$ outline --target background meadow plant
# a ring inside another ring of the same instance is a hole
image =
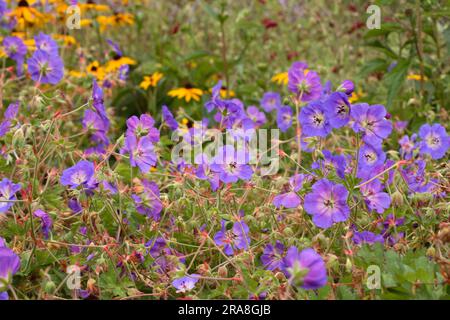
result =
[[[349,4],[344,1],[314,1],[314,5],[299,1],[104,1],[0,1],[2,45],[0,151],[0,299],[449,299],[449,193],[448,76],[448,7],[437,1],[414,2],[379,1],[383,22],[379,31],[365,28],[367,3]],[[279,171],[273,175],[261,176],[261,165],[238,162],[235,147],[225,145],[213,159],[201,154],[193,164],[171,158],[178,137],[195,146],[207,144],[198,127],[222,131],[235,130],[280,129],[280,139],[270,141],[279,147]],[[81,29],[66,28],[67,9],[72,3],[80,6]],[[376,287],[368,287],[369,269],[375,266],[382,272]],[[67,285],[74,266],[81,283],[77,289]]]

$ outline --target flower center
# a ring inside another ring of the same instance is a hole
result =
[[[298,90],[303,92],[305,93],[309,93],[310,91],[310,87],[308,83],[307,84],[306,80],[302,80],[302,82],[298,84]]]
[[[318,127],[322,125],[324,121],[324,116],[321,114],[315,114],[314,116],[313,114],[312,120],[314,125]]]
[[[376,158],[376,155],[373,153],[368,153],[364,155],[364,159],[365,158],[367,163],[371,164],[375,162]]]
[[[334,208],[334,201],[330,200],[332,199],[327,199],[324,201],[324,205],[328,208]]]
[[[433,135],[429,135],[426,140],[427,141],[427,145],[432,148],[435,149],[439,147],[441,143],[440,137]]]
[[[338,110],[337,111],[338,115],[341,115],[347,113],[347,106],[344,104],[342,104],[338,106]]]
[[[39,66],[40,72],[42,76],[46,76],[47,75],[51,72],[52,68],[48,65],[48,62],[42,62],[44,63],[40,63]]]
[[[76,172],[76,173],[72,175],[72,179],[71,179],[74,184],[79,184],[77,185],[84,183],[86,180],[86,174],[83,172]]]

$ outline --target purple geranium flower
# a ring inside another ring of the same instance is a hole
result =
[[[382,235],[379,235],[369,231],[365,231],[359,232],[355,230],[354,233],[352,240],[356,245],[369,244],[379,243],[383,244],[384,243],[384,239]]]
[[[275,196],[272,203],[273,203],[275,207],[280,208],[282,205],[286,208],[297,208],[301,203],[301,199],[296,193],[301,189],[306,178],[305,174],[297,174],[290,178],[289,183],[286,189],[282,194]]]
[[[68,201],[68,207],[72,210],[73,214],[77,214],[81,213],[83,209],[79,202],[74,198],[73,198]]]
[[[409,165],[405,168],[400,170],[402,176],[408,185],[409,189],[413,192],[421,193],[428,192],[432,186],[428,182],[426,178],[426,174],[425,170],[426,166],[426,162],[423,160],[416,160],[415,162]]]
[[[154,260],[152,266],[156,266],[158,273],[167,273],[174,270],[176,267],[178,262],[185,263],[185,258],[181,254],[174,250],[168,247],[165,238],[160,237],[149,240],[145,245],[147,251]],[[178,257],[178,261],[169,256],[174,256]]]
[[[12,125],[12,122],[9,120],[4,120],[4,121],[0,123],[0,137],[2,137],[6,135],[10,130]]]
[[[104,122],[102,117],[95,111],[88,109],[84,112],[84,116],[82,120],[82,124],[83,128],[87,130],[92,130],[95,134],[99,131],[103,133],[104,135],[108,128],[106,123]]]
[[[398,227],[404,224],[405,219],[404,217],[398,218],[391,214],[390,213],[382,223],[383,228],[381,232],[382,235],[384,239],[388,241],[388,244],[392,246],[393,245],[399,241],[400,239],[404,237],[404,233],[402,232],[397,232],[397,227]]]
[[[40,83],[47,83],[55,85],[61,81],[64,75],[64,66],[63,62],[59,56],[55,55],[51,55],[41,50],[37,50],[29,60],[28,58],[28,70],[33,80]]]
[[[371,211],[375,210],[380,214],[390,207],[391,199],[388,193],[382,192],[383,188],[382,183],[378,179],[374,179],[374,180],[361,186],[360,190],[363,195],[366,204]]]
[[[313,216],[313,221],[316,226],[325,229],[330,227],[335,223],[345,221],[349,218],[350,210],[347,204],[348,191],[343,185],[334,183],[326,179],[321,179],[312,186],[312,192],[306,195],[304,201],[304,208],[307,213]]]
[[[219,246],[224,246],[224,253],[228,255],[233,255],[235,251],[240,250],[246,250],[249,246],[251,241],[248,235],[249,228],[245,222],[241,221],[235,222],[231,230],[226,230],[226,223],[223,219],[221,223],[222,227],[222,230],[215,234],[214,239],[215,243]]]
[[[267,120],[265,115],[264,112],[260,111],[258,107],[254,106],[249,106],[247,109],[247,114],[250,120],[251,119],[253,121],[256,126],[261,126],[265,124]]]
[[[312,164],[311,169],[319,169],[326,176],[330,173],[328,172],[335,170],[338,176],[343,180],[345,176],[345,171],[347,163],[345,156],[341,155],[333,155],[329,150],[324,150],[322,151],[324,158],[316,161]]]
[[[181,278],[176,278],[178,279],[173,280],[172,285],[177,289],[177,293],[184,293],[193,289],[198,281],[200,276],[197,274],[190,274],[192,275],[187,275]]]
[[[208,180],[210,184],[212,191],[216,191],[219,187],[220,183],[219,173],[217,173],[211,170],[210,166],[210,162],[207,156],[203,154],[201,154],[196,157],[195,161],[198,165],[198,166],[195,172],[197,177],[201,180]]]
[[[412,158],[414,150],[416,150],[418,146],[416,142],[417,136],[418,135],[414,134],[410,137],[406,135],[401,138],[398,142],[400,145],[400,154],[404,160],[409,160]]]
[[[253,172],[252,167],[246,164],[248,155],[245,149],[242,153],[242,150],[236,151],[233,146],[229,145],[225,145],[220,149],[218,155],[211,161],[213,162],[210,166],[211,170],[215,172],[219,173],[219,177],[222,182],[227,183],[236,183],[239,179],[243,180],[247,180],[251,179]]]
[[[163,120],[165,123],[169,128],[169,129],[174,130],[178,129],[178,124],[173,115],[170,111],[166,105],[162,106],[162,114]]]
[[[3,42],[3,46],[8,57],[16,61],[22,61],[23,63],[23,59],[27,52],[27,48],[22,39],[18,37],[14,36],[9,36],[4,38]]]
[[[352,96],[351,95],[355,89],[354,84],[351,80],[344,80],[340,85],[336,91],[343,92],[348,96]]]
[[[291,107],[289,106],[281,106],[277,111],[277,125],[281,132],[285,132],[292,126],[293,118],[293,112]]]
[[[334,128],[339,128],[345,125],[349,122],[350,118],[350,104],[345,94],[340,92],[334,92],[329,96],[325,102],[324,107],[327,110],[330,124]]]
[[[325,263],[320,255],[310,248],[305,249],[300,252],[296,247],[293,246],[288,249],[284,262],[285,266],[284,272],[292,285],[296,285],[308,290],[321,288],[327,283],[327,275]]]
[[[124,150],[129,153],[130,157],[130,164],[134,167],[138,166],[142,173],[147,173],[151,167],[156,165],[157,157],[154,151],[154,147],[152,143],[151,138],[147,136],[138,139],[133,135],[128,135],[125,139],[125,146]]]
[[[158,185],[154,182],[149,181],[144,179],[142,180],[143,190],[139,195],[133,194],[132,197],[136,205],[137,212],[152,218],[157,221],[160,219],[160,214],[163,208],[163,205],[160,199],[160,193]]]
[[[312,101],[317,99],[321,96],[322,92],[322,88],[321,81],[319,76],[316,72],[305,69],[295,64],[293,64],[288,72],[288,89],[292,92],[298,96],[301,94],[301,100],[307,102]]]
[[[5,111],[4,115],[4,119],[0,124],[0,137],[2,137],[7,134],[10,130],[13,123],[12,121],[17,115],[19,107],[19,101],[10,104],[6,110]]]
[[[331,132],[332,128],[330,123],[329,114],[325,107],[320,101],[315,101],[310,103],[305,107],[302,108],[299,117],[300,124],[302,125],[302,132],[307,136],[314,136],[325,137]]]
[[[271,112],[272,110],[276,110],[281,107],[281,98],[279,93],[273,92],[266,92],[260,102],[262,108],[267,112]]]
[[[42,210],[38,209],[33,214],[33,215],[41,220],[41,225],[43,234],[45,239],[48,239],[49,237],[49,233],[52,227],[53,223],[52,219],[51,218],[47,213]]]
[[[17,66],[17,75],[20,76],[23,74],[23,64],[25,56],[27,52],[27,48],[22,39],[14,36],[4,37],[3,46],[8,57],[12,59],[16,62]]]
[[[126,81],[128,78],[130,70],[130,66],[126,64],[120,66],[118,72],[119,76],[119,80],[124,81]]]
[[[17,101],[15,102],[10,104],[7,108],[4,113],[4,119],[11,120],[15,118],[17,116],[20,103],[21,102]]]
[[[53,40],[50,36],[40,32],[39,35],[38,35],[34,37],[36,46],[38,50],[40,50],[52,56],[58,56],[58,45],[55,40]]]
[[[358,170],[357,177],[361,178],[366,175],[367,172],[373,169],[379,165],[383,164],[386,158],[386,154],[383,151],[381,145],[375,147],[369,144],[365,144],[360,148],[359,153],[358,166]]]
[[[281,242],[277,240],[275,245],[269,244],[265,247],[264,252],[261,257],[261,260],[265,268],[272,271],[279,270],[283,270],[284,268],[285,247]]]
[[[420,144],[420,154],[429,154],[432,159],[439,159],[445,156],[446,152],[450,147],[450,138],[447,134],[446,130],[442,125],[438,124],[428,125],[430,124],[423,124],[419,130],[419,135],[422,140]]]
[[[211,100],[205,103],[205,107],[208,112],[210,112],[217,108],[222,111],[224,107],[224,100],[221,99],[220,92],[222,88],[222,82],[220,79],[217,84],[212,88],[212,93]]]
[[[401,133],[406,129],[408,125],[408,121],[397,121],[393,123],[393,127],[396,132]]]
[[[94,178],[95,170],[94,165],[91,161],[82,160],[75,165],[65,170],[64,171],[61,177],[61,184],[65,186],[69,186],[74,189],[80,186],[91,188],[95,181],[95,176]]]
[[[146,114],[142,114],[139,119],[136,115],[131,117],[127,120],[127,130],[126,135],[134,135],[138,137],[148,136],[151,142],[154,143],[158,142],[160,138],[160,134],[158,130],[154,127],[155,121],[150,115]]]
[[[0,213],[4,213],[8,211],[14,204],[14,201],[17,199],[15,195],[21,188],[20,184],[16,184],[6,178],[4,178],[0,183]]]
[[[19,271],[20,265],[20,260],[17,254],[10,249],[5,247],[1,247],[0,250],[0,292],[6,290],[9,283],[10,283],[13,276],[15,274]]]
[[[381,105],[374,105],[370,106],[366,103],[360,103],[352,106],[350,114],[354,121],[353,128],[354,131],[363,133],[363,140],[367,143],[374,145],[381,144],[382,140],[386,138],[391,134],[392,128],[392,122],[386,119],[387,113],[385,107]]]

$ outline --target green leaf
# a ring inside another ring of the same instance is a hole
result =
[[[385,78],[385,80],[388,86],[387,102],[386,106],[388,109],[391,107],[394,100],[398,95],[403,84],[407,76],[408,71],[410,64],[410,60],[402,60],[389,72]]]
[[[372,73],[379,71],[383,71],[387,70],[388,66],[388,62],[384,59],[379,58],[368,61],[364,66],[363,66],[360,72],[362,77],[366,77]]]
[[[402,31],[403,29],[399,24],[393,23],[383,23],[380,29],[374,29],[370,30],[364,35],[364,39],[369,39],[375,37],[381,36],[385,36],[392,32]]]

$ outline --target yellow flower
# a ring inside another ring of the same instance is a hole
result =
[[[235,92],[232,90],[228,90],[224,87],[222,87],[220,91],[220,96],[223,98],[235,97]]]
[[[280,85],[287,85],[288,81],[288,72],[282,72],[277,74],[271,78],[271,81],[276,83]]]
[[[111,16],[99,16],[97,17],[97,21],[100,25],[100,31],[104,31],[106,30],[108,26],[114,26],[133,25],[134,23],[134,17],[132,14],[126,13],[116,13],[115,15]]]
[[[358,101],[364,96],[366,95],[361,91],[363,90],[359,89],[358,92],[356,92],[354,91],[349,99],[348,99],[351,104],[352,104]]]
[[[192,99],[196,101],[200,101],[200,97],[204,94],[202,90],[197,88],[192,88],[189,84],[188,86],[171,90],[167,94],[172,97],[176,97],[178,99],[183,99],[187,102],[190,102],[191,100]]]
[[[59,40],[63,41],[64,45],[67,46],[76,45],[77,43],[76,39],[72,36],[60,34],[53,34],[52,36],[55,40]]]
[[[86,69],[87,73],[92,75],[95,77],[100,81],[104,79],[106,75],[105,69],[101,66],[100,65],[98,61],[95,61],[88,65],[88,66]]]
[[[91,19],[81,19],[80,22],[80,26],[83,27],[89,27],[93,25],[93,20]]]
[[[41,24],[46,20],[46,16],[33,7],[29,7],[36,1],[28,0],[22,0],[18,2],[18,6],[11,11],[9,15],[15,18],[17,22],[17,26],[19,29],[23,29],[27,26],[32,26]]]
[[[156,87],[158,83],[163,76],[163,74],[159,72],[156,72],[149,76],[144,76],[144,80],[140,83],[140,87],[145,90],[146,90],[150,87]]]
[[[78,4],[78,5],[82,11],[90,11],[88,10],[97,11],[109,11],[110,9],[111,8],[107,5],[103,5],[92,3],[84,3],[82,4]]]
[[[29,51],[33,51],[36,50],[36,46],[35,41],[34,39],[26,39],[25,38],[24,43],[27,47],[27,48]]]
[[[86,77],[87,74],[84,72],[74,70],[70,70],[72,71],[69,71],[69,76],[73,77],[74,78],[82,78]]]
[[[222,88],[220,90],[220,96],[224,99],[228,97],[235,97],[235,92],[232,90],[226,90],[228,89],[224,86],[222,86]],[[212,89],[208,90],[211,92],[212,92]]]
[[[117,70],[123,65],[132,65],[136,64],[136,61],[130,58],[126,57],[118,57],[111,60],[106,63],[105,69],[107,73],[116,71]]]
[[[418,74],[411,74],[407,76],[408,81],[409,80],[413,80],[418,81],[422,80],[422,76]],[[428,79],[425,75],[423,78],[423,81],[427,81]]]

